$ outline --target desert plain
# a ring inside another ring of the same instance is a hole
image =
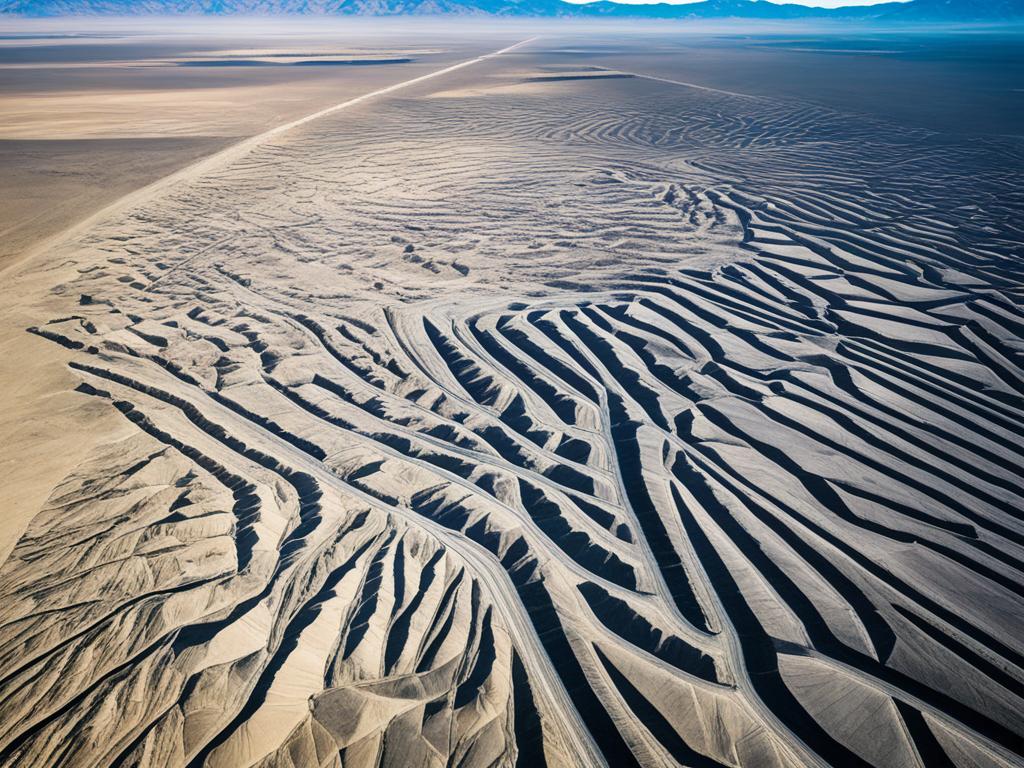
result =
[[[99,26],[70,35],[50,24],[0,40],[0,431],[0,764],[14,766],[689,766],[992,767],[1024,766],[1024,134],[1024,84],[1017,40],[994,36],[683,33],[674,29],[349,24],[204,30]]]

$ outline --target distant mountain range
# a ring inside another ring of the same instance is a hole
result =
[[[87,15],[155,15],[159,14],[228,15],[276,15],[281,14],[387,16],[398,15],[432,16],[443,15],[474,16],[679,19],[688,20],[739,19],[756,20],[845,20],[882,23],[963,22],[999,23],[1024,20],[1024,0],[918,0],[826,9],[756,0],[708,0],[682,5],[664,3],[644,4],[625,4],[604,0],[578,5],[558,0],[0,0],[0,14],[32,16]]]

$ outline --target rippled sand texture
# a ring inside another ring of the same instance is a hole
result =
[[[72,349],[83,401],[105,400],[138,429],[97,452],[58,486],[0,572],[0,760],[7,765],[518,766],[1019,766],[1024,728],[1024,453],[1021,282],[1021,144],[1006,140],[970,141],[902,129],[810,106],[606,74],[599,55],[559,53],[553,40],[541,42],[318,118],[143,196],[68,241],[47,259],[71,266],[58,287],[67,311],[34,331]]]

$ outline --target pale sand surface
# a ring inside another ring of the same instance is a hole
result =
[[[509,50],[510,39],[436,64],[400,90],[381,83],[228,148],[124,198],[5,273],[6,391],[14,394],[19,447],[46,461],[11,461],[22,487],[0,583],[0,763],[13,765],[414,766],[1010,766],[1021,765],[1024,701],[1024,484],[1019,140],[955,136],[694,80],[684,66],[645,70],[638,40],[561,40],[550,35]]]
[[[313,34],[283,33],[255,41],[259,47],[237,48],[237,38],[114,34],[103,38],[6,40],[0,51],[0,159],[4,171],[0,181],[0,267],[7,265],[39,241],[58,232],[130,192],[237,141],[365,93],[430,72],[483,50],[465,39],[439,39],[426,46],[382,36],[352,45],[352,33],[341,32],[326,40]],[[259,60],[258,52],[279,66],[182,67],[185,62]],[[394,61],[370,66],[288,66],[296,61]]]
[[[461,38],[433,46],[395,47],[394,41],[358,39],[362,46],[344,45],[344,34],[326,41],[314,35],[292,33],[257,41],[257,47],[224,48],[229,38],[161,37],[115,34],[100,37],[5,40],[0,56],[0,158],[0,268],[4,270],[6,304],[0,309],[0,389],[11,398],[0,416],[0,465],[10,480],[0,492],[5,517],[0,530],[0,554],[5,556],[55,483],[86,454],[106,429],[119,427],[71,394],[62,352],[23,332],[49,313],[36,304],[52,280],[33,275],[13,282],[13,267],[33,253],[44,258],[47,240],[130,193],[236,142],[337,103],[441,67],[477,49]],[[174,68],[176,61],[262,54],[276,56],[295,51],[355,58],[412,58],[407,64],[351,69],[321,67],[303,70],[234,68],[211,73]]]
[[[0,140],[0,159],[4,172],[0,180],[0,195],[4,201],[0,214],[0,266],[16,262],[26,251],[135,189],[170,173],[233,142],[233,138],[194,136],[175,138],[119,138],[112,136],[98,139],[44,140]]]

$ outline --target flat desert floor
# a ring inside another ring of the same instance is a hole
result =
[[[0,328],[3,491],[0,581],[0,766],[265,766],[464,766],[837,766],[999,768],[1024,765],[1024,143],[1020,130],[1024,90],[1017,41],[971,38],[624,35],[556,29],[461,35],[435,28],[402,37],[211,39],[20,39],[0,44],[0,151],[5,237]]]

